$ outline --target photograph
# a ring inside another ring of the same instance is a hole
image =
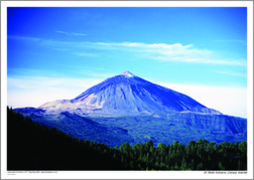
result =
[[[5,160],[2,167],[7,178],[28,177],[60,177],[64,179],[68,177],[79,178],[151,178],[168,179],[180,177],[184,179],[193,174],[197,178],[241,178],[253,176],[253,128],[253,20],[248,19],[253,13],[253,2],[234,2],[215,5],[207,3],[185,5],[168,1],[159,3],[153,1],[142,4],[122,2],[79,2],[82,4],[68,2],[43,4],[35,1],[31,4],[20,1],[2,4],[3,23],[6,27],[2,27],[2,50],[5,54],[1,59],[2,89],[1,97],[5,96],[1,108],[1,118],[2,138]]]

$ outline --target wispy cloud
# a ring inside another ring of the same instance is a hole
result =
[[[73,54],[78,56],[89,57],[95,57],[99,55],[95,54],[94,54],[82,52],[81,53],[79,52],[74,52]]]
[[[24,68],[9,68],[8,70],[11,75],[7,76],[10,81],[10,82],[14,82],[14,79],[24,80],[21,83],[21,81],[11,84],[9,84],[8,88],[13,87],[13,85],[18,86],[21,88],[24,87],[28,87],[32,85],[36,85],[33,87],[37,87],[37,83],[43,82],[47,83],[46,79],[52,79],[48,81],[49,83],[54,81],[63,82],[65,78],[67,81],[72,79],[76,80],[79,79],[81,83],[82,78],[79,77],[83,77],[85,79],[98,79],[102,80],[115,75],[119,73],[120,72],[114,72],[107,70],[109,69],[97,68],[92,68],[88,66],[81,66],[74,64],[63,65],[63,66],[68,68],[68,73],[59,73],[54,71],[48,70],[43,69],[43,70]],[[32,83],[28,86],[27,82],[31,82]],[[28,79],[30,80],[26,82],[27,78]],[[86,84],[85,87],[87,87]]]
[[[12,38],[29,40],[33,41],[40,40],[39,44],[58,49],[69,49],[73,51],[72,54],[82,56],[95,56],[95,54],[86,53],[91,50],[96,50],[96,56],[103,51],[120,52],[118,53],[127,52],[133,56],[160,61],[168,62],[172,61],[177,62],[191,63],[204,64],[224,65],[241,66],[247,66],[247,60],[231,59],[219,59],[215,57],[217,56],[216,52],[206,49],[200,49],[196,48],[193,44],[184,45],[180,43],[171,44],[159,43],[155,43],[151,44],[136,42],[124,42],[120,43],[110,42],[91,42],[85,41],[81,42],[69,41],[64,41],[46,40],[46,39],[18,37],[17,36]],[[79,33],[69,33],[62,31],[57,31],[58,33],[62,33],[70,35],[76,35]]]
[[[166,57],[158,56],[153,58],[155,59],[163,61],[178,61],[190,63],[208,64],[227,65],[231,65],[242,66],[246,66],[247,62],[240,60],[221,60],[205,58],[199,58],[183,57],[176,57],[170,58],[172,57]]]
[[[247,77],[247,74],[240,73],[228,70],[220,71],[216,71],[218,70],[214,71],[214,72],[222,74],[230,75],[234,76]]]
[[[214,54],[212,51],[204,49],[198,49],[193,47],[195,46],[191,44],[187,45],[183,45],[179,43],[171,44],[166,44],[162,43],[158,44],[154,44],[134,43],[128,43],[124,42],[126,43],[101,43],[98,45],[113,46],[118,46],[129,47],[130,50],[144,52],[148,54],[151,59],[162,61],[174,61],[190,63],[216,64],[219,65],[229,65],[246,66],[246,62],[241,60],[235,60],[229,59],[231,60],[215,59],[213,58]],[[135,50],[133,49],[131,48],[135,48]]]
[[[87,34],[80,33],[72,32],[68,32],[56,30],[58,31],[55,32],[68,35],[73,36],[87,36]]]
[[[146,54],[146,58],[148,58],[161,61],[173,61],[177,62],[196,63],[208,64],[227,65],[246,66],[246,61],[230,59],[229,60],[221,59],[217,59],[213,58],[214,54],[214,52],[210,50],[204,49],[198,49],[193,47],[195,46],[191,44],[185,45],[179,44],[181,43],[169,44],[159,43],[149,44],[134,42],[113,43],[109,43],[99,42],[97,43],[93,43],[92,42],[91,47],[110,50],[111,49],[117,49],[130,52]]]
[[[7,38],[20,40],[29,41],[40,41],[44,39],[33,37],[19,36],[7,36]]]
[[[247,41],[246,40],[236,39],[218,39],[220,40],[215,40],[219,42],[224,42],[235,43],[239,43],[245,45],[247,45]]]

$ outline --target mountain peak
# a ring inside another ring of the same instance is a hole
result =
[[[128,71],[124,71],[121,75],[124,75],[129,77],[133,77],[135,75],[133,74],[132,73]]]
[[[138,77],[127,71],[126,71],[121,74],[108,79],[88,89],[73,99],[69,100],[63,100],[51,102],[39,107],[42,109],[48,111],[46,113],[67,111],[78,115],[101,116],[120,116],[149,115],[156,114],[163,115],[174,112],[184,113],[185,112],[212,114],[221,114],[220,112],[206,107],[193,99],[185,95],[167,88],[157,85]]]

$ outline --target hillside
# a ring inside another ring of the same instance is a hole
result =
[[[17,113],[7,107],[7,170],[160,170],[247,170],[247,142],[237,143],[232,143],[224,142],[217,145],[206,140],[190,141],[188,145],[183,145],[176,141],[172,144],[167,146],[160,142],[156,148],[151,140],[143,144],[141,143],[130,146],[128,142],[124,143],[119,147],[111,148],[99,143],[75,138],[60,131],[55,128],[50,128],[35,122],[30,118],[25,118],[19,113]]]

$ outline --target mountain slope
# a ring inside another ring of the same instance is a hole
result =
[[[145,80],[127,71],[119,75],[109,78],[102,82],[90,88],[73,99],[69,100],[59,100],[47,103],[38,108],[44,110],[50,114],[65,111],[81,115],[98,116],[104,116],[145,115],[151,115],[155,113],[180,112],[190,112],[212,114],[221,114],[220,112],[206,107],[188,96],[170,89],[158,85]]]

